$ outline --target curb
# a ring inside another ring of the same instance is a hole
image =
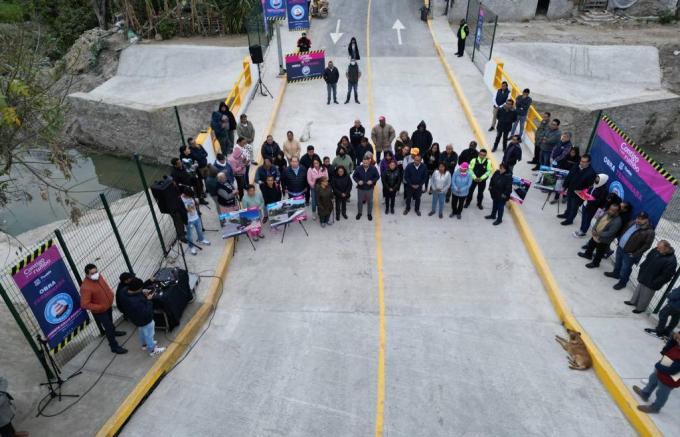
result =
[[[116,411],[104,424],[97,433],[96,437],[114,437],[119,433],[135,411],[151,393],[166,374],[182,356],[184,352],[191,344],[210,315],[220,296],[220,282],[224,281],[229,265],[234,253],[234,240],[230,239],[226,244],[215,270],[215,275],[223,279],[213,278],[209,287],[209,291],[205,301],[179,333],[175,340],[154,364],[123,401]]]
[[[545,258],[520,208],[511,203],[510,210],[517,228],[547,293],[559,318],[566,327],[581,332],[581,337],[592,357],[594,371],[634,429],[642,436],[659,436],[663,435],[649,416],[637,410],[638,403],[620,377],[589,335],[583,328],[569,308],[564,298]],[[427,25],[434,42],[435,49],[475,136],[482,147],[488,148],[488,143],[478,124],[465,95],[453,72],[433,31],[431,21],[427,21]],[[489,153],[493,168],[497,167],[496,158]]]

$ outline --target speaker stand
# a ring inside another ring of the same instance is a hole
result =
[[[255,64],[257,65],[258,73],[258,80],[255,88],[256,92],[259,90],[259,95],[260,93],[263,97],[269,95],[273,100],[273,96],[262,80],[261,68],[261,64]]]

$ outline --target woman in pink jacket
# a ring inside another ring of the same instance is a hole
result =
[[[245,179],[246,166],[244,150],[242,144],[242,138],[239,138],[228,158],[228,162],[232,169],[238,186],[239,199],[243,199],[244,189],[247,182]]]
[[[315,221],[317,217],[316,213],[317,209],[317,205],[315,193],[315,188],[318,181],[323,177],[328,178],[328,173],[326,169],[322,166],[320,161],[316,157],[312,162],[312,166],[307,172],[307,179],[310,189],[310,195],[312,202],[312,206],[313,218]]]

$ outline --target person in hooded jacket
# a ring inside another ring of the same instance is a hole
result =
[[[280,176],[280,180],[281,188],[282,192],[285,191],[285,181],[284,177],[288,164],[285,158],[283,151],[279,151],[272,161],[272,163],[278,170]]]
[[[335,198],[335,204],[336,220],[339,221],[341,214],[344,219],[348,219],[346,212],[346,207],[347,203],[350,198],[353,186],[352,180],[347,170],[344,166],[340,165],[335,169],[333,178],[331,180],[331,185]]]
[[[361,59],[359,50],[356,38],[352,37],[348,46],[348,52],[350,59],[359,60]]]
[[[451,186],[452,202],[451,200],[452,211],[449,217],[457,216],[458,219],[461,219],[462,211],[472,183],[472,177],[469,171],[469,165],[467,162],[463,162],[454,172],[451,181]]]
[[[573,236],[579,238],[585,236],[590,226],[590,224],[598,209],[608,210],[608,206],[607,202],[609,195],[607,182],[609,177],[607,174],[602,173],[597,175],[594,185],[588,190],[588,194],[593,197],[593,200],[589,200],[581,207],[581,224],[579,230],[573,232]],[[619,197],[612,193],[617,198]]]
[[[133,278],[128,286],[122,291],[118,297],[117,304],[119,310],[131,323],[137,327],[141,345],[152,357],[159,355],[166,350],[164,347],[158,347],[154,338],[155,326],[153,315],[153,306],[151,300],[155,294],[143,290],[144,284],[142,280],[137,278]]]
[[[275,142],[272,135],[267,135],[265,142],[261,145],[261,159],[268,158],[273,159],[281,150],[281,149],[277,142]]]
[[[390,162],[395,161],[393,152],[387,150],[384,154],[383,158],[380,162],[379,165],[379,169],[381,174],[387,171]]]
[[[350,155],[355,158],[355,163],[358,156],[357,152],[359,147],[361,143],[361,139],[365,137],[365,129],[361,123],[360,119],[356,119],[353,124],[349,131],[349,137],[351,145],[354,150]]]
[[[433,138],[431,133],[427,130],[425,121],[421,121],[417,126],[417,130],[412,133],[411,138],[411,148],[418,148],[422,157],[424,157],[429,150],[433,142]]]
[[[519,135],[513,135],[507,147],[504,152],[502,160],[509,172],[513,173],[512,172],[516,163],[522,160],[522,155],[521,140]]]
[[[463,150],[459,155],[458,164],[466,163],[470,164],[473,159],[477,158],[479,153],[477,150],[477,145],[478,145],[476,141],[470,141],[468,148]]]
[[[383,190],[383,196],[385,199],[385,214],[394,214],[394,208],[396,195],[400,188],[402,181],[402,173],[398,167],[395,159],[391,159],[385,171],[382,171],[381,175]]]
[[[211,128],[215,134],[221,147],[221,151],[225,156],[230,153],[233,146],[233,140],[234,132],[236,129],[236,121],[234,116],[225,102],[219,102],[218,110],[213,112],[211,118]]]
[[[493,204],[492,211],[490,215],[485,216],[486,219],[494,219],[493,225],[498,225],[502,223],[505,205],[510,198],[512,190],[512,173],[509,172],[505,164],[501,163],[490,179],[489,185],[489,189]]]
[[[655,249],[652,249],[641,264],[638,274],[638,284],[631,299],[623,303],[637,307],[631,312],[636,313],[641,313],[646,310],[654,294],[673,278],[677,265],[677,260],[673,248],[669,242],[665,240],[660,240]]]

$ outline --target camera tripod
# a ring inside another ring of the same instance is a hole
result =
[[[48,395],[49,397],[48,401],[43,405],[39,405],[36,417],[40,416],[50,403],[56,398],[60,403],[63,398],[78,398],[79,395],[62,393],[62,385],[72,378],[82,373],[81,371],[78,371],[64,380],[61,376],[61,370],[50,353],[47,341],[37,334],[36,338],[40,346],[40,352],[45,368],[47,378],[47,382],[39,384],[42,386],[46,386],[49,391]]]
[[[255,89],[257,92],[259,89],[259,93],[263,96],[265,96],[269,95],[273,100],[273,96],[267,87],[263,82],[262,79],[261,68],[261,64],[257,64],[258,74],[258,80],[256,84]]]

